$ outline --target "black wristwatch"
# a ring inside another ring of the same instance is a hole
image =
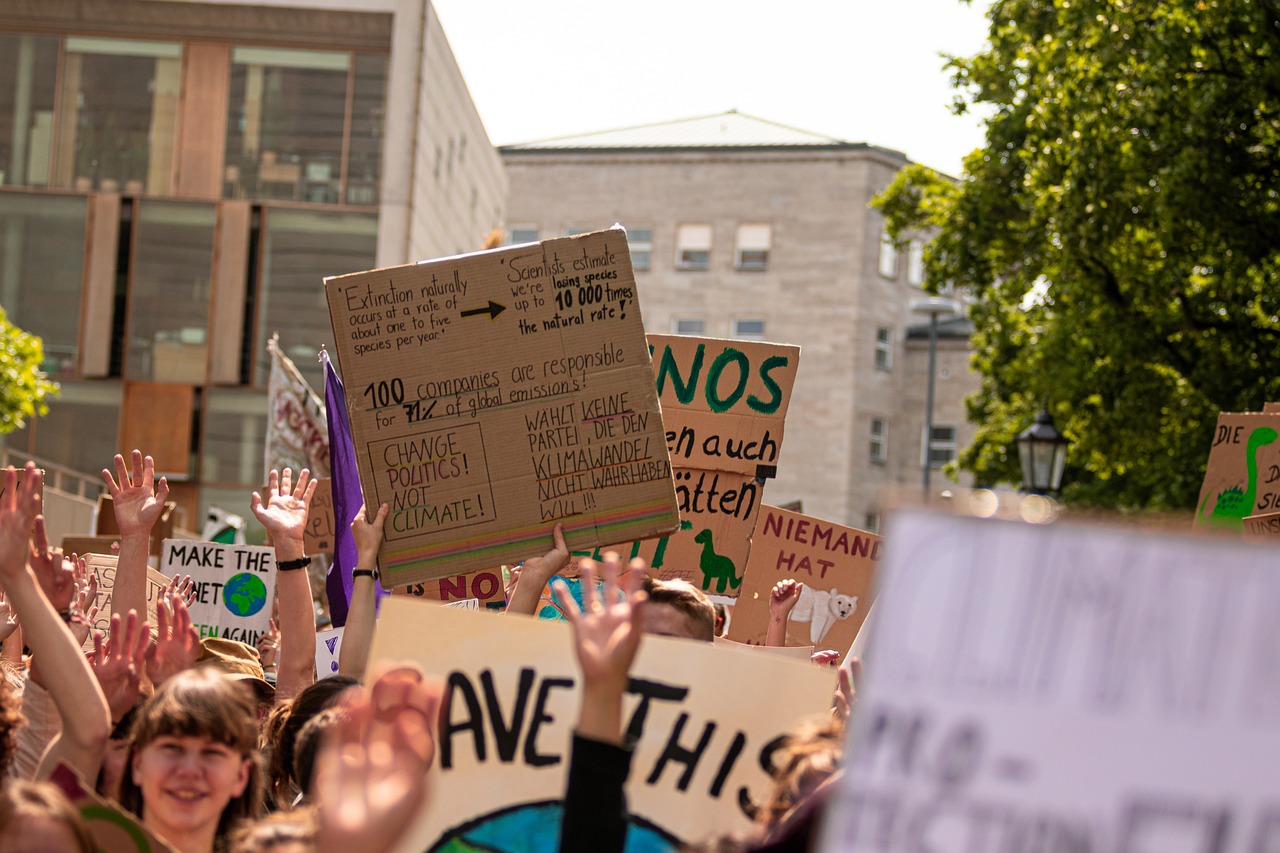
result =
[[[357,569],[352,570],[352,577],[370,577],[376,582],[380,576],[377,569]]]

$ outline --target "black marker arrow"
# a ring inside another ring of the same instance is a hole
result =
[[[506,307],[490,300],[487,307],[472,309],[461,312],[461,317],[465,317],[488,314],[492,320],[497,317]]]

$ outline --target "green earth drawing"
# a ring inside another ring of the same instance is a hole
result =
[[[426,853],[557,853],[562,810],[560,800],[524,804],[495,812],[449,830]],[[675,853],[678,849],[678,840],[644,819],[631,815],[624,853]]]
[[[262,610],[266,602],[266,585],[256,574],[246,572],[234,576],[228,580],[223,589],[223,599],[225,607],[237,617],[250,617]]]

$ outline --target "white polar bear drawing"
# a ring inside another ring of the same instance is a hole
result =
[[[857,610],[858,596],[841,595],[835,587],[827,591],[813,589],[805,584],[800,591],[799,599],[789,615],[790,621],[810,622],[810,642],[817,647],[836,621],[850,618]]]

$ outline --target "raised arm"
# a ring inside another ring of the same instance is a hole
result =
[[[786,646],[786,627],[789,616],[799,599],[804,584],[788,578],[777,582],[771,590],[769,604],[770,617],[766,632],[765,646]]]
[[[251,510],[266,529],[275,550],[277,565],[277,593],[279,604],[280,649],[275,697],[277,704],[293,697],[315,679],[315,620],[310,586],[306,567],[310,561],[305,555],[304,532],[310,501],[317,485],[306,468],[301,471],[295,484],[292,480],[290,468],[285,468],[283,472],[271,471],[265,495],[254,493],[251,498]]]
[[[389,509],[388,504],[382,503],[372,521],[367,518],[367,508],[363,504],[350,525],[357,552],[357,560],[353,575],[353,590],[339,653],[339,674],[363,680],[367,667],[373,639],[376,616],[377,557],[382,542],[384,525]]]
[[[569,563],[569,552],[563,536],[562,525],[558,522],[553,529],[553,547],[543,557],[532,557],[523,562],[508,601],[506,612],[533,615],[537,612],[537,607],[542,593],[549,581]]]
[[[132,451],[131,467],[127,467],[123,455],[114,456],[115,478],[107,468],[101,472],[112,499],[112,506],[121,537],[115,580],[111,596],[113,612],[126,613],[129,609],[141,614],[147,614],[147,569],[152,529],[162,514],[170,491],[165,477],[155,480],[153,459],[136,449]]]
[[[0,582],[22,624],[26,642],[40,662],[47,688],[63,719],[62,731],[51,743],[42,761],[38,777],[52,770],[58,762],[65,762],[85,779],[95,779],[110,729],[108,705],[86,660],[66,624],[41,590],[38,573],[65,572],[69,584],[71,571],[63,565],[61,549],[50,549],[42,517],[38,516],[41,477],[32,463],[27,464],[20,487],[12,470],[5,472],[5,493],[0,499]],[[27,535],[35,520],[35,544],[29,548]]]

